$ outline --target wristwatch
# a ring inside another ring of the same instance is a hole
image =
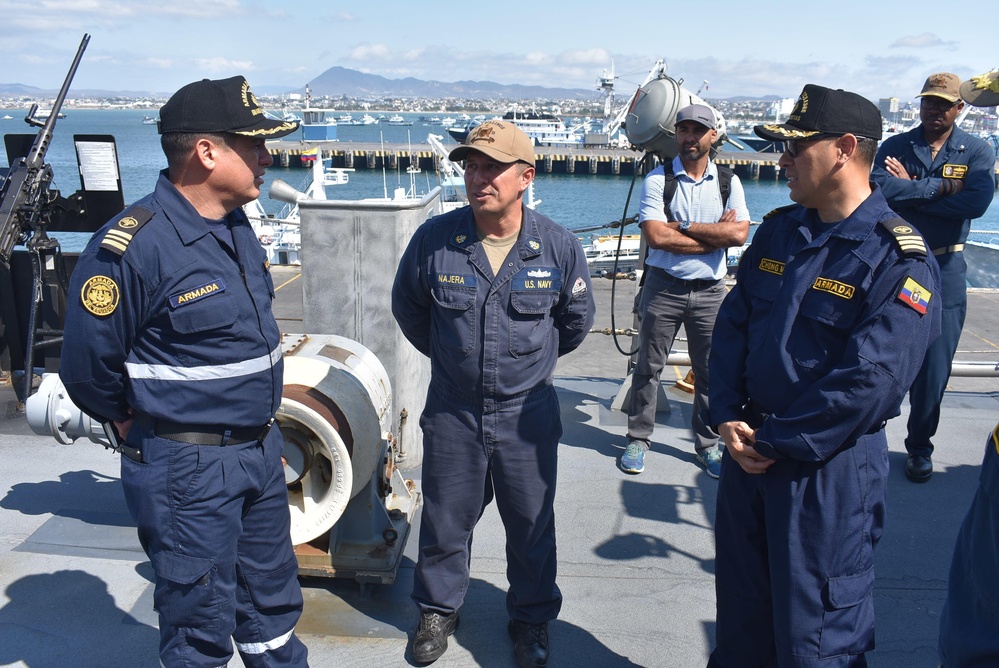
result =
[[[681,231],[686,231],[690,229],[691,223],[691,222],[686,220],[681,222],[680,221],[678,228]]]

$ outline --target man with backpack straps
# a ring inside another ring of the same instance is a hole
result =
[[[639,221],[649,252],[641,297],[638,305],[639,347],[633,374],[629,411],[628,445],[618,464],[625,473],[638,474],[644,470],[644,460],[655,426],[656,403],[660,376],[681,323],[685,328],[695,381],[692,425],[696,457],[711,477],[718,477],[721,458],[718,435],[701,421],[700,413],[707,408],[708,371],[711,337],[717,311],[724,297],[727,247],[743,245],[748,237],[749,215],[741,182],[728,169],[725,175],[710,159],[711,148],[718,139],[717,122],[712,108],[702,104],[692,104],[677,112],[676,137],[681,152],[669,165],[657,167],[644,179]]]

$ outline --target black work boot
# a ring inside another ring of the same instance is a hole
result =
[[[422,664],[428,664],[438,659],[446,651],[448,644],[448,637],[453,634],[458,625],[459,617],[457,612],[447,615],[432,612],[421,614],[419,626],[412,642],[412,655],[415,662]]]
[[[932,461],[930,456],[912,455],[908,455],[905,470],[906,477],[911,481],[919,483],[925,482],[929,480],[933,472]]]
[[[547,666],[549,653],[548,646],[549,642],[547,630],[547,623],[531,624],[515,620],[510,620],[508,630],[515,643],[515,654],[517,665],[521,668],[542,668]]]

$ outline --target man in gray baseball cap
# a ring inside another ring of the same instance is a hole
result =
[[[741,182],[730,170],[719,168],[710,159],[711,150],[718,142],[718,121],[713,108],[697,102],[677,111],[675,126],[679,155],[670,163],[655,168],[643,182],[639,224],[649,250],[638,309],[640,328],[638,355],[631,380],[630,402],[626,404],[628,415],[628,443],[618,465],[625,473],[638,474],[644,470],[644,459],[654,430],[660,376],[681,323],[687,336],[693,374],[694,401],[691,424],[696,458],[711,478],[718,478],[721,462],[718,434],[702,422],[701,412],[707,407],[708,369],[712,331],[719,306],[725,295],[724,277],[727,272],[727,247],[743,245],[748,235],[749,215]]]

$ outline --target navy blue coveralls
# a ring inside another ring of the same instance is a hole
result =
[[[470,206],[430,219],[417,230],[402,259],[393,287],[392,306],[394,315],[407,339],[431,360],[432,377],[421,425],[424,436],[423,488],[424,504],[413,598],[422,612],[453,613],[461,607],[469,578],[470,548],[473,528],[494,494],[507,534],[508,613],[511,619],[537,624],[556,618],[562,599],[556,583],[556,552],[553,502],[556,488],[557,447],[562,431],[558,401],[552,382],[557,358],[579,347],[593,322],[594,306],[587,264],[580,243],[568,230],[525,207],[519,237],[495,277],[478,237]]]
[[[944,668],[992,668],[999,665],[999,546],[999,424],[986,440],[979,487],[958,534],[949,577],[948,592],[941,615],[939,645],[940,657]]]
[[[740,262],[736,285],[722,304],[715,326],[711,360],[710,425],[742,420],[755,429],[755,449],[776,462],[763,474],[749,475],[725,452],[719,484],[716,523],[717,644],[708,666],[739,668],[771,666],[864,666],[864,653],[874,648],[873,587],[873,550],[883,530],[888,462],[884,423],[895,415],[929,343],[939,332],[938,268],[930,256],[905,256],[893,235],[880,221],[896,218],[877,188],[849,217],[833,225],[822,225],[815,211],[793,206],[765,220]],[[906,248],[924,248],[918,235],[906,228],[897,232]]]
[[[153,192],[99,231],[82,254],[71,279],[60,375],[75,404],[100,421],[134,419],[125,443],[140,452],[142,462],[122,456],[121,473],[126,502],[138,528],[139,539],[156,573],[154,604],[160,618],[160,658],[164,666],[220,666],[229,661],[233,639],[246,666],[306,666],[306,649],[293,633],[303,604],[291,542],[287,492],[281,458],[283,441],[278,429],[263,430],[281,403],[283,375],[280,334],[272,312],[274,288],[263,251],[240,208],[228,215],[232,246],[212,234],[207,223],[162,173]],[[170,422],[197,427],[210,425],[267,435],[247,442],[222,437],[215,446],[197,445],[156,435]],[[135,228],[144,211],[153,214],[148,223]],[[100,245],[117,244],[118,254]]]
[[[940,657],[944,668],[990,668],[999,665],[999,546],[999,424],[986,440],[979,487],[958,534],[949,577],[948,592],[941,615],[939,645]]]
[[[950,136],[934,159],[920,127],[885,140],[879,149],[872,172],[872,179],[880,185],[891,208],[921,233],[938,261],[941,274],[942,334],[928,349],[925,360],[910,390],[910,409],[905,446],[910,455],[931,456],[933,449],[931,441],[938,427],[941,401],[950,375],[952,361],[958,345],[967,310],[966,283],[966,262],[961,249],[967,238],[972,219],[982,216],[989,207],[995,191],[994,152],[986,143],[955,126]],[[913,181],[892,176],[885,170],[885,157],[896,157],[905,167]],[[957,194],[942,197],[938,194],[944,178],[961,178],[964,188]]]

